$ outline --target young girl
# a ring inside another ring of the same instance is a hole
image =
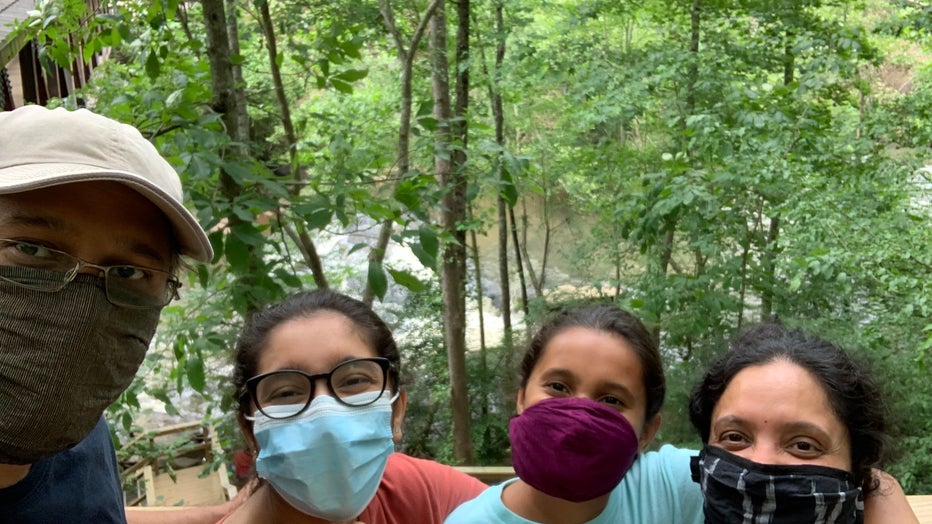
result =
[[[447,466],[394,453],[394,443],[401,439],[406,396],[399,386],[400,355],[389,328],[372,310],[359,301],[331,291],[319,290],[298,294],[253,316],[238,339],[234,383],[240,404],[238,417],[242,431],[257,457],[256,470],[263,484],[235,511],[222,520],[226,524],[251,523],[293,523],[362,522],[366,524],[436,524],[459,504],[477,495],[486,485]]]
[[[516,415],[510,425],[513,464],[519,477],[486,490],[480,497],[461,506],[445,521],[449,524],[492,522],[508,524],[657,523],[702,523],[702,501],[700,489],[690,481],[689,462],[694,452],[664,445],[658,452],[644,452],[661,425],[659,412],[665,396],[665,381],[658,349],[643,324],[633,315],[612,305],[599,305],[567,310],[548,322],[534,337],[522,363]]]

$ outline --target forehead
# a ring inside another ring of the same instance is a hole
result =
[[[611,382],[620,383],[633,392],[644,392],[643,365],[639,356],[633,346],[622,337],[616,334],[591,328],[579,327],[570,327],[559,332],[544,346],[542,354],[531,372],[531,377],[538,376],[554,369],[562,369],[570,372],[582,380],[593,382]]]
[[[166,217],[152,202],[124,184],[107,181],[96,181],[67,184],[18,193],[0,195],[0,236],[27,240],[52,242],[57,247],[92,261],[118,256],[127,251],[165,263],[173,257],[171,229]]]
[[[713,421],[723,417],[736,417],[760,427],[773,427],[803,423],[816,425],[830,435],[847,435],[847,429],[832,408],[826,391],[817,378],[807,370],[796,364],[783,360],[778,360],[767,364],[750,366],[737,373],[729,383],[713,411]]]
[[[270,331],[259,357],[257,375],[283,369],[297,369],[310,373],[322,373],[328,371],[341,362],[349,359],[380,356],[368,341],[359,327],[347,317],[334,311],[322,310],[307,316],[296,317],[281,323]]]

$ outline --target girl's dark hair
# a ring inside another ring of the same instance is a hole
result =
[[[570,308],[558,314],[543,325],[533,338],[523,358],[520,370],[520,387],[525,389],[529,377],[543,353],[546,346],[557,335],[568,328],[579,327],[588,328],[616,335],[624,339],[633,347],[643,366],[643,377],[647,398],[645,420],[650,421],[661,409],[665,395],[665,381],[663,367],[657,346],[642,322],[632,314],[616,306],[603,304]]]
[[[397,346],[390,330],[381,318],[369,307],[360,301],[330,290],[319,289],[295,294],[281,302],[256,312],[249,317],[238,339],[236,346],[234,377],[234,395],[239,403],[240,413],[249,414],[249,396],[244,394],[246,381],[257,374],[258,359],[265,349],[269,333],[283,323],[298,318],[308,318],[321,311],[330,311],[343,315],[355,325],[363,339],[375,350],[379,356],[387,358],[391,364],[388,375],[389,382],[396,391],[399,386],[400,355]]]
[[[841,348],[827,341],[797,330],[792,330],[778,324],[760,324],[743,331],[735,337],[728,352],[715,362],[691,393],[689,408],[691,421],[704,442],[708,442],[711,429],[712,412],[732,379],[744,368],[766,364],[782,360],[798,365],[813,375],[823,387],[835,416],[846,426],[850,439],[852,472],[865,494],[877,488],[878,484],[870,470],[880,465],[886,454],[890,439],[887,434],[886,409],[878,386],[866,368],[854,360]]]

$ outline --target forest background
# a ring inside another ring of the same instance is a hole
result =
[[[750,322],[773,319],[815,331],[867,359],[885,388],[898,452],[887,466],[909,493],[932,493],[932,384],[927,366],[932,337],[930,200],[932,143],[932,5],[919,1],[695,0],[340,0],[312,1],[45,0],[18,29],[39,41],[42,60],[72,68],[102,51],[108,54],[88,87],[60,104],[85,106],[140,128],[181,173],[191,207],[210,233],[217,257],[189,274],[181,299],[166,309],[158,336],[135,383],[109,411],[116,439],[125,441],[153,403],[174,418],[204,418],[218,427],[228,451],[241,444],[233,417],[230,362],[236,334],[248,312],[301,288],[331,287],[374,303],[399,336],[410,398],[403,450],[451,463],[499,464],[508,462],[507,419],[513,414],[516,366],[530,331],[558,307],[583,300],[611,300],[633,311],[650,326],[666,358],[669,392],[658,442],[700,446],[684,412],[689,388],[734,332]]]

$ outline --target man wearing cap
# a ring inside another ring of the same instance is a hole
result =
[[[0,519],[11,522],[124,522],[122,494],[113,445],[101,412],[131,383],[154,335],[161,309],[177,296],[180,255],[207,263],[213,255],[206,234],[183,205],[179,176],[135,128],[89,112],[28,106],[0,114]]]

